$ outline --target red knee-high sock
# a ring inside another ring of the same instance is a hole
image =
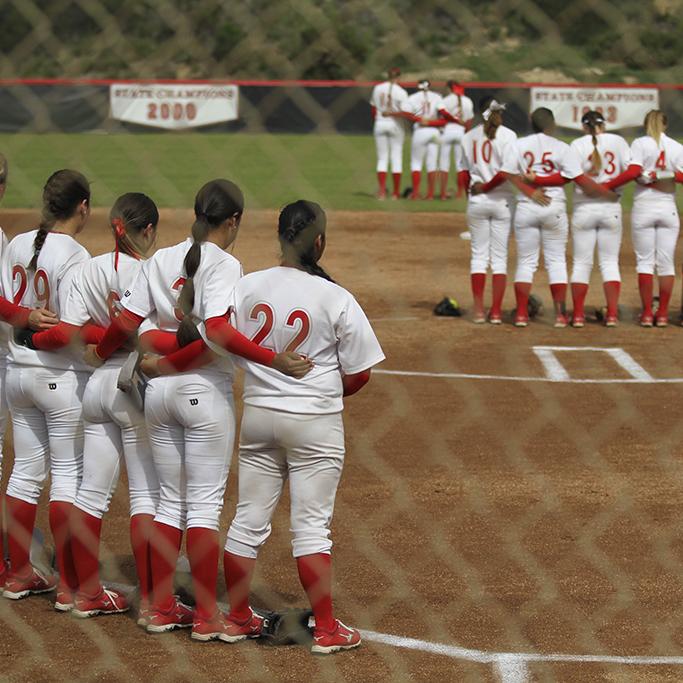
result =
[[[659,276],[659,305],[657,315],[659,317],[664,317],[668,316],[668,310],[670,301],[674,286],[675,278],[672,274],[672,276]]]
[[[100,593],[101,587],[99,571],[99,553],[102,522],[101,518],[97,518],[74,506],[70,520],[71,540],[71,548],[73,553],[78,582],[79,593],[88,598],[94,598]]]
[[[564,310],[566,297],[567,283],[556,283],[550,285],[551,293],[552,298],[554,303],[556,312],[563,312]]]
[[[585,301],[588,290],[588,284],[584,283],[572,283],[571,288],[573,304],[573,318],[585,318]]]
[[[412,171],[411,176],[412,174],[412,198],[418,198],[419,196],[420,187],[421,181],[421,171]]]
[[[150,514],[137,514],[130,517],[130,534],[131,544],[136,565],[136,569],[138,577],[141,602],[148,604],[151,597],[152,587],[151,556],[151,542],[154,516]]]
[[[386,192],[386,188],[387,172],[383,172],[379,171],[377,175],[379,189],[379,193],[383,196]]]
[[[11,573],[15,576],[25,577],[31,571],[30,558],[30,549],[35,522],[37,505],[26,502],[8,495],[6,496],[7,512],[8,545]]]
[[[250,617],[251,613],[249,602],[250,587],[257,559],[241,557],[226,551],[223,556],[225,580],[230,604],[230,618],[238,622],[244,622]]]
[[[603,287],[606,299],[607,309],[607,316],[616,318],[618,315],[618,302],[620,291],[620,281],[608,281],[603,283]]]
[[[400,187],[402,173],[392,173],[393,187],[393,195],[399,198],[401,192]]]
[[[154,542],[151,546],[151,559],[153,590],[153,608],[166,612],[173,608],[175,601],[173,591],[175,571],[182,540],[182,531],[174,527],[155,521],[153,527]]]
[[[486,279],[486,273],[471,273],[471,287],[473,298],[475,313],[483,313],[484,307],[484,294]]]
[[[638,276],[638,283],[642,306],[643,314],[651,316],[652,314],[653,290],[653,274],[639,273]]]
[[[2,574],[5,568],[5,559],[4,536],[4,495],[0,493],[0,574]]]
[[[297,558],[297,565],[300,581],[306,592],[313,610],[316,623],[316,627],[329,631],[333,630],[334,624],[331,590],[331,555],[324,553],[318,553]]]
[[[438,174],[435,170],[427,173],[428,181],[428,186],[427,199],[433,199],[434,197],[436,183],[436,179]]]
[[[531,290],[531,283],[519,282],[515,282],[514,287],[516,300],[517,316],[524,317],[528,316],[528,301]]]
[[[440,194],[441,198],[446,198],[447,194],[447,189],[449,172],[445,171],[439,171],[440,183]]]
[[[490,312],[492,316],[500,316],[502,312],[502,304],[506,287],[507,277],[505,274],[494,274],[492,277],[492,306]]]
[[[78,577],[75,566],[71,541],[70,526],[70,518],[74,509],[73,504],[65,501],[50,501],[49,506],[49,522],[55,544],[55,558],[60,578],[59,589],[74,592],[78,590]]]
[[[198,618],[208,620],[212,618],[218,610],[216,602],[216,586],[218,571],[219,548],[218,531],[206,528],[194,527],[187,530],[187,549],[192,575],[196,605],[195,612]]]

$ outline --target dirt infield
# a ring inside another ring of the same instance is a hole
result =
[[[683,675],[683,619],[683,529],[680,512],[683,499],[681,396],[683,389],[683,328],[641,330],[632,319],[637,300],[633,255],[627,238],[622,250],[622,324],[612,331],[594,323],[581,330],[554,330],[548,314],[521,331],[509,324],[476,326],[467,319],[436,319],[430,309],[446,293],[469,305],[468,243],[458,237],[464,228],[463,215],[337,213],[329,215],[326,267],[340,283],[355,293],[372,320],[388,359],[366,389],[348,401],[345,413],[348,453],[333,524],[337,616],[369,633],[360,650],[324,659],[313,658],[304,647],[271,648],[255,642],[233,645],[191,643],[187,632],[150,637],[128,615],[81,621],[53,612],[48,598],[37,597],[16,603],[0,599],[0,679],[10,681],[483,681],[680,681]],[[286,499],[276,515],[273,534],[262,553],[254,586],[254,604],[275,608],[306,605],[291,555]],[[127,493],[122,480],[104,524],[104,579],[132,585],[134,572],[127,534]],[[246,213],[235,251],[247,272],[273,264],[278,257],[274,212]],[[190,212],[163,211],[159,246],[178,242],[190,227]],[[81,241],[95,254],[111,246],[101,212],[96,212]],[[29,228],[35,216],[21,212],[0,212],[0,220],[9,234]],[[223,515],[223,534],[234,512],[236,479],[232,474]],[[587,303],[598,306],[602,300],[600,281],[594,277]],[[534,290],[548,303],[547,279],[540,273]],[[3,480],[11,468],[11,449],[7,449]],[[38,526],[47,531],[46,513],[42,507]],[[513,306],[510,288],[505,307]]]

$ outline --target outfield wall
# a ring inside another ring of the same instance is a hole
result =
[[[206,131],[235,131],[283,133],[330,133],[361,134],[370,132],[372,126],[368,101],[373,83],[312,81],[230,81],[239,86],[239,115],[238,120],[202,128]],[[90,132],[150,131],[149,127],[123,123],[110,119],[109,88],[111,82],[106,80],[69,81],[65,80],[0,80],[0,132]],[[476,102],[485,95],[491,95],[509,104],[505,124],[519,132],[528,131],[530,87],[549,84],[473,83],[466,85],[466,93]],[[669,114],[671,135],[683,136],[683,85],[660,85],[660,92],[660,107]],[[444,85],[436,83],[435,90]]]

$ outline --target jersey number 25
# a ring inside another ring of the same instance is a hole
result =
[[[284,352],[294,352],[307,340],[310,333],[311,323],[309,314],[299,308],[289,313],[284,326],[297,330],[294,336],[286,346]],[[254,305],[249,315],[250,320],[261,321],[261,326],[252,339],[253,342],[260,345],[268,338],[275,324],[275,315],[272,307],[268,304],[263,302]]]

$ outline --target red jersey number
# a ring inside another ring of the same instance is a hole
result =
[[[285,323],[286,327],[297,329],[296,333],[285,347],[285,352],[295,352],[308,338],[310,334],[311,326],[310,316],[304,310],[297,309],[290,313]],[[263,342],[268,338],[275,324],[275,315],[273,309],[269,304],[261,302],[253,306],[248,317],[252,320],[261,322],[261,326],[252,338],[253,342],[259,345],[264,345]]]
[[[117,318],[120,313],[120,307],[117,305],[120,301],[120,297],[118,293],[114,291],[110,291],[107,297],[107,306],[109,314],[110,320],[113,321]]]
[[[547,174],[552,174],[555,170],[555,165],[552,160],[552,152],[547,151],[542,154],[539,164],[541,164],[543,172]],[[536,161],[534,154],[530,151],[526,151],[523,155],[525,160],[527,163],[527,172],[530,172]]]
[[[492,156],[492,145],[491,140],[487,139],[483,143],[481,149],[481,153],[482,159],[486,164],[490,163]],[[473,163],[477,164],[477,142],[476,139],[473,143]]]
[[[666,157],[665,152],[666,151],[662,150],[659,155],[655,164],[655,167],[660,170],[666,170]]]
[[[27,273],[23,266],[15,264],[12,271],[13,287],[18,277],[19,281],[19,285],[13,298],[13,304],[20,304],[27,289]]]
[[[46,308],[49,306],[50,294],[50,287],[47,273],[43,269],[39,269],[35,274],[33,278],[33,289],[38,305]],[[13,280],[13,284],[18,280],[18,288],[13,298],[13,303],[17,304],[21,303],[28,287],[28,274],[25,268],[19,264],[15,264],[12,271]]]
[[[184,284],[187,278],[179,277],[173,284],[171,288],[174,291],[179,291]],[[182,310],[178,307],[174,307],[173,311],[175,319],[182,323],[184,315]]]

